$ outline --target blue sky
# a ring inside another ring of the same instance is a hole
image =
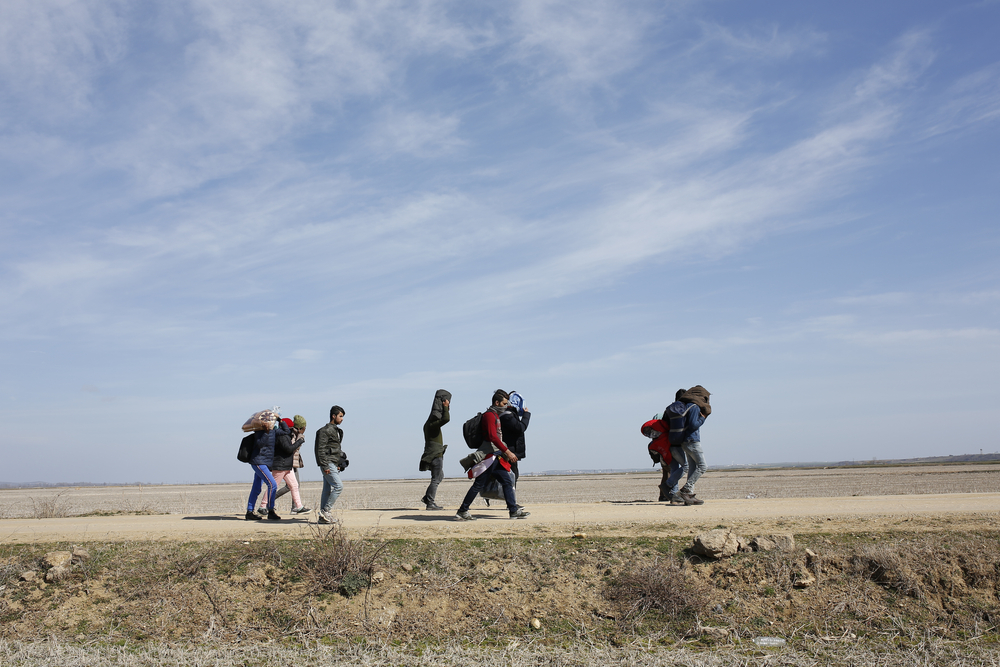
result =
[[[439,387],[454,393],[446,475],[460,475],[461,422],[486,407],[495,387],[521,391],[533,413],[523,470],[642,467],[649,463],[639,425],[667,404],[678,387],[702,384],[712,392],[715,411],[701,433],[709,464],[909,457],[998,451],[1000,339],[1000,55],[998,2],[476,2],[93,2],[8,0],[0,5],[0,337],[4,481],[207,482],[249,478],[234,456],[246,417],[273,404],[319,428],[333,403],[346,407],[344,447],[353,461],[347,478],[418,476],[422,424]],[[319,479],[310,451],[305,479]]]

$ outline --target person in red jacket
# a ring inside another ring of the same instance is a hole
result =
[[[510,463],[517,463],[518,457],[503,443],[501,426],[499,415],[505,411],[509,401],[509,396],[505,391],[498,389],[493,396],[491,407],[482,415],[481,424],[484,438],[484,446],[492,446],[494,461],[489,468],[476,477],[472,486],[467,493],[456,515],[456,519],[462,521],[476,520],[468,511],[475,498],[491,479],[497,479],[502,487],[510,518],[514,519],[526,518],[530,514],[516,503],[514,484]]]

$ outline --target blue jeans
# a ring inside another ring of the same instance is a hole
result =
[[[323,512],[329,512],[343,490],[343,485],[340,479],[339,472],[335,467],[329,467],[329,473],[323,473],[323,487],[321,497],[320,510]]]
[[[504,469],[501,464],[498,457],[488,470],[476,477],[472,486],[467,493],[458,512],[468,511],[475,498],[492,478],[498,479],[503,489],[506,504],[509,512],[515,512],[517,507],[513,477],[511,473]]]
[[[267,510],[273,510],[276,497],[275,492],[277,485],[268,467],[269,466],[250,464],[254,471],[255,475],[247,505],[247,512],[253,512],[262,486],[266,485],[268,492],[268,499]]]
[[[705,472],[707,468],[702,448],[699,441],[687,440],[681,446],[687,458],[687,463],[685,467],[687,470],[687,480],[681,491],[685,493],[691,493],[694,485]]]

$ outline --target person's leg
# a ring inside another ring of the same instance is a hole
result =
[[[686,456],[684,450],[681,446],[671,447],[670,449],[672,460],[670,466],[670,472],[666,483],[668,493],[674,496],[678,495],[680,481],[687,472],[688,465]]]
[[[247,504],[247,512],[253,512],[255,508],[257,499],[259,495],[264,478],[263,474],[258,470],[259,466],[252,464],[250,465],[254,472],[254,478]]]
[[[516,512],[519,507],[516,501],[516,495],[513,474],[503,469],[498,463],[496,469],[492,471],[493,475],[499,480],[503,491],[508,511],[512,514]]]
[[[472,485],[466,495],[458,511],[460,513],[468,511],[475,498],[486,485],[490,478],[489,469],[476,477]]]
[[[265,477],[264,483],[267,485],[267,508],[270,514],[274,508],[275,495],[277,488],[277,484],[268,466],[263,466],[258,466]]]
[[[661,459],[661,481],[658,487],[659,491],[658,500],[660,502],[669,500],[671,495],[670,490],[670,486],[668,482],[672,463],[664,464]]]
[[[292,496],[293,508],[294,510],[303,506],[300,493],[298,482],[293,471],[286,471],[284,478],[286,486],[285,488],[289,489]]]
[[[272,475],[275,479],[276,487],[286,488],[288,487],[281,487],[283,481],[287,486],[287,477],[290,476],[290,471],[276,471],[272,470]],[[281,495],[280,491],[276,491],[274,495],[275,495],[275,502]]]
[[[343,490],[343,486],[336,468],[329,468],[330,472],[323,475],[324,479],[324,486],[323,495],[321,501],[321,512],[328,513],[332,510],[334,504]]]
[[[693,490],[693,486],[704,473],[707,468],[702,448],[700,442],[688,440],[682,446],[688,459],[688,476],[685,484],[681,491],[686,493],[691,494]]]
[[[438,488],[444,477],[443,464],[443,457],[437,457],[431,461],[431,481],[427,489],[423,500],[427,506],[436,505],[436,493]]]

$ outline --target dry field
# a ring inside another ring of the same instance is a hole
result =
[[[479,522],[457,523],[451,517],[469,481],[446,479],[438,499],[453,511],[428,513],[417,503],[427,480],[347,481],[337,510],[342,524],[328,531],[305,519],[251,523],[241,519],[249,484],[0,490],[0,665],[477,665],[678,665],[701,666],[850,664],[859,667],[918,665],[1000,665],[1000,464],[880,468],[709,472],[698,485],[704,507],[671,507],[655,502],[658,473],[523,477],[518,497],[533,513],[526,521],[509,521],[502,507],[473,506]],[[724,561],[699,560],[690,550],[693,535],[722,525],[745,536],[794,533],[796,546],[789,551],[742,553]],[[50,549],[84,546],[90,554],[59,581],[21,580],[25,569],[44,571],[43,557]],[[763,649],[753,642],[762,635],[786,638],[787,647]],[[319,485],[306,484],[305,501],[315,507]]]

